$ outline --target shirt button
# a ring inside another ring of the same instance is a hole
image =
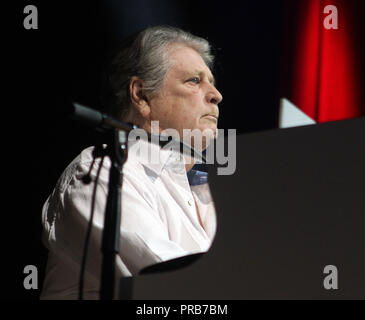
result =
[[[190,198],[188,201],[189,206],[192,206],[193,204],[193,202]]]

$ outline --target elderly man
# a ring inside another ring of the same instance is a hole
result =
[[[215,234],[216,222],[214,207],[205,175],[196,180],[197,171],[191,170],[194,164],[173,150],[163,150],[157,145],[139,140],[129,145],[128,159],[123,168],[122,211],[120,234],[120,250],[116,260],[117,277],[136,275],[142,268],[163,261],[208,250]],[[110,114],[126,122],[130,122],[151,133],[151,121],[158,121],[158,130],[174,129],[183,137],[183,129],[217,131],[218,104],[223,98],[215,87],[211,70],[213,58],[207,41],[176,28],[161,26],[146,29],[129,40],[117,53],[111,63],[108,76]],[[94,186],[98,175],[92,230],[84,279],[84,299],[99,299],[101,264],[101,242],[108,185],[110,162],[106,157],[103,162],[98,158],[91,170],[92,183],[83,184],[82,177],[89,172],[93,160],[92,147],[83,151],[65,170],[43,208],[44,241],[49,252],[45,279],[41,299],[77,299],[80,269]],[[153,163],[138,151],[143,143],[151,150],[159,153],[159,163]]]

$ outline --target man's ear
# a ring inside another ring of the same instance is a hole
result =
[[[129,87],[130,97],[132,103],[134,108],[141,114],[143,118],[149,118],[150,112],[150,107],[148,99],[144,93],[143,89],[144,83],[140,78],[133,76],[130,81]]]

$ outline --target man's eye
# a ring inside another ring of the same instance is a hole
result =
[[[196,84],[200,82],[200,78],[198,77],[194,77],[190,79],[189,78],[189,82],[191,82],[196,83]]]

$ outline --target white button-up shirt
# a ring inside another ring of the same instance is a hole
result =
[[[158,146],[140,140],[129,145],[128,158],[123,169],[122,202],[119,254],[116,259],[117,278],[135,275],[144,267],[160,262],[190,254],[207,251],[212,243],[216,228],[216,215],[208,184],[189,185],[184,158],[174,151],[162,149]],[[60,178],[53,192],[47,200],[43,208],[42,217],[44,231],[43,236],[45,244],[49,251],[46,273],[41,299],[77,299],[82,253],[90,214],[94,182],[101,160],[97,159],[91,171],[92,183],[84,184],[82,179],[89,171],[93,158],[92,153],[93,147],[84,150],[67,168]],[[110,159],[105,157],[101,168],[95,198],[95,205],[91,238],[89,244],[87,264],[84,279],[84,299],[99,299],[102,254],[101,243],[108,186]],[[142,144],[148,144],[149,151],[159,151],[160,160],[157,164],[139,150]]]

